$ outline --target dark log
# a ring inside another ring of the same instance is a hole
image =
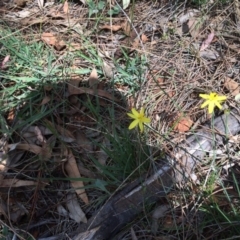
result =
[[[141,212],[144,204],[153,204],[161,198],[165,197],[176,183],[181,185],[190,181],[196,181],[194,170],[196,166],[203,158],[208,151],[213,150],[220,144],[226,144],[230,136],[237,134],[240,130],[240,120],[239,113],[235,110],[228,114],[225,114],[215,119],[212,124],[207,124],[201,129],[189,137],[175,149],[174,155],[175,159],[171,158],[169,163],[162,166],[151,176],[144,181],[136,181],[108,200],[108,202],[85,224],[80,225],[78,229],[73,235],[73,240],[97,240],[112,239],[122,228],[135,219],[137,215]]]

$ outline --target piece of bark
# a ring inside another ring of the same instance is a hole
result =
[[[82,224],[77,231],[79,233],[86,232],[91,229],[99,227],[99,228],[96,232],[91,239],[110,239],[122,228],[128,223],[134,220],[137,215],[141,212],[145,204],[150,204],[154,203],[167,194],[170,190],[173,183],[172,178],[172,170],[170,165],[166,164],[154,174],[141,183],[132,189],[133,190],[127,191],[132,188],[129,186],[123,190],[115,196],[108,202],[89,220],[87,224]],[[133,182],[131,185],[135,186],[137,182]],[[72,240],[78,240],[77,235]]]

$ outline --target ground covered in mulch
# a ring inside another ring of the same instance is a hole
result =
[[[163,162],[157,160],[172,157],[175,148],[183,141],[224,113],[234,113],[239,116],[240,70],[239,48],[240,14],[236,2],[213,1],[199,6],[196,2],[136,1],[123,10],[121,1],[88,1],[60,2],[15,0],[0,2],[0,35],[1,125],[0,206],[2,239],[76,239],[77,229],[91,218],[118,192],[140,177],[145,178],[153,173]],[[240,236],[240,232],[235,228],[239,223],[239,163],[240,156],[239,135],[229,137],[229,144],[222,144],[208,153],[196,170],[196,179],[184,188],[176,188],[153,206],[144,206],[138,217],[119,232],[114,239],[211,239]],[[201,108],[202,100],[198,94],[216,92],[227,97],[222,110],[216,109],[214,115]],[[151,120],[151,124],[145,127],[143,135],[137,129],[128,131],[130,121],[126,114],[134,107],[139,110],[144,107],[145,113]]]

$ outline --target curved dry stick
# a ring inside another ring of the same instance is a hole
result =
[[[225,143],[229,138],[230,136],[234,135],[240,131],[240,120],[239,113],[233,110],[230,114],[226,114],[219,117],[214,120],[213,125],[209,124],[192,135],[176,149],[174,155],[176,159],[171,159],[173,165],[165,164],[146,180],[139,183],[137,180],[124,189],[119,193],[114,196],[89,220],[87,224],[82,224],[75,233],[73,239],[76,240],[95,240],[112,239],[114,235],[129,223],[134,220],[137,215],[142,211],[144,205],[154,203],[162,197],[165,197],[175,183],[182,184],[194,178],[194,170],[198,162],[200,162],[208,151],[212,150],[219,144]],[[94,234],[86,234],[87,237],[83,238],[83,233],[90,233],[88,232],[94,229]]]

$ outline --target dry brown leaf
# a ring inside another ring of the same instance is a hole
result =
[[[59,51],[63,50],[66,46],[66,43],[62,40],[58,41],[57,40],[55,47],[58,51]]]
[[[212,60],[216,60],[219,56],[219,53],[214,49],[206,49],[202,51],[201,50],[199,56],[204,58]]]
[[[79,233],[79,234],[74,236],[73,240],[89,240],[94,239],[94,236],[98,230],[99,230],[100,226],[93,228],[90,230],[84,231],[86,232]]]
[[[25,7],[26,3],[30,0],[14,0],[13,2],[17,7],[21,8]]]
[[[214,37],[214,32],[211,32],[208,36],[203,42],[200,48],[200,51],[202,51],[209,47],[209,46],[211,43]]]
[[[69,215],[68,211],[60,204],[58,204],[57,207],[58,214],[65,217],[68,217]]]
[[[133,41],[132,46],[133,51],[134,50],[138,48],[139,44],[139,39],[137,38]]]
[[[164,79],[160,77],[158,77],[157,80],[158,84],[160,84],[164,83]]]
[[[5,155],[1,156],[0,161],[0,185],[2,184],[4,176],[4,172],[5,174],[11,166],[7,166],[9,165],[9,160],[7,156],[5,157],[3,156]]]
[[[126,21],[121,24],[121,28],[122,28],[125,34],[125,35],[130,36],[131,34],[131,24],[127,21]]]
[[[13,121],[15,117],[15,113],[16,113],[15,109],[11,109],[8,113],[7,118],[8,121]]]
[[[28,151],[34,153],[38,155],[38,154],[42,154],[42,147],[40,147],[34,144],[20,143],[16,143],[14,144],[10,144],[8,145],[9,151],[11,151],[15,149],[18,149]]]
[[[158,230],[159,224],[158,220],[162,218],[165,218],[166,216],[167,211],[169,210],[170,206],[166,204],[160,206],[155,209],[152,215],[152,222],[151,231],[155,234],[156,234]]]
[[[69,96],[73,95],[82,94],[89,94],[94,96],[97,95],[102,97],[107,98],[114,101],[119,102],[119,100],[114,97],[109,93],[106,91],[99,89],[96,90],[98,91],[93,91],[95,90],[91,89],[84,87],[77,88],[75,87],[76,88],[71,88],[71,90],[70,92],[68,87]]]
[[[131,240],[138,240],[138,239],[135,232],[133,228],[131,226]]]
[[[45,143],[43,143],[43,147],[40,147],[34,144],[21,143],[18,143],[14,144],[10,144],[8,145],[9,149],[9,151],[11,151],[15,149],[28,151],[40,156],[42,159],[46,161],[50,159],[52,151],[52,149]],[[34,137],[35,139],[36,137],[36,133]]]
[[[91,73],[89,77],[89,84],[90,88],[96,87],[94,88],[96,88],[99,82],[97,72],[95,68],[94,68]]]
[[[168,96],[171,97],[172,97],[177,93],[175,91],[171,90],[168,92]]]
[[[240,87],[238,83],[232,79],[231,78],[227,78],[224,83],[224,85],[226,88],[227,89],[228,89],[230,93],[234,96],[238,95],[240,92]]]
[[[62,49],[66,47],[66,45],[64,41],[63,40],[59,40],[55,37],[53,33],[43,33],[41,36],[41,40],[47,44],[53,46],[59,51],[63,50]]]
[[[119,25],[105,25],[99,28],[102,29],[104,29],[113,30],[111,31],[115,32],[121,29],[123,27]]]
[[[199,13],[199,10],[193,9],[188,9],[186,13],[180,14],[180,16],[178,17],[178,21],[181,25],[182,24],[186,22],[191,18],[192,18],[197,14]]]
[[[67,13],[68,15],[69,9],[68,1],[66,0],[64,3],[63,7],[63,11],[66,15]]]
[[[61,125],[56,125],[56,128],[58,132],[60,135],[60,137],[62,141],[70,143],[76,141],[75,137],[74,136],[70,131],[65,128],[60,126]]]
[[[42,23],[49,21],[49,18],[47,17],[43,17],[41,18],[36,18],[32,19],[34,18],[29,18],[21,20],[21,24],[24,25],[28,25],[28,26],[37,24]]]
[[[46,143],[46,140],[44,136],[43,136],[41,131],[39,127],[37,126],[34,127],[34,132],[36,137],[41,144]]]
[[[51,33],[48,33],[46,32],[41,35],[41,40],[47,44],[50,45],[55,46],[57,41],[56,37]]]
[[[47,91],[51,91],[52,89],[52,85],[44,85],[44,90]]]
[[[61,18],[65,19],[66,17],[63,13],[59,11],[54,8],[51,9],[50,8],[47,14],[49,16],[53,18],[59,18],[57,19]]]
[[[68,46],[69,51],[73,52],[74,51],[80,50],[82,47],[80,43],[70,43]]]
[[[0,69],[4,69],[7,68],[6,64],[10,59],[10,55],[9,55],[5,56],[5,57],[1,64]]]
[[[179,119],[178,118],[177,123],[175,127],[174,130],[181,132],[185,132],[189,131],[189,130],[191,127],[193,123],[193,121],[189,118],[191,117],[181,117],[181,119]]]
[[[89,204],[88,196],[87,195],[85,191],[83,182],[80,180],[78,179],[82,177],[81,176],[74,156],[71,151],[72,150],[69,150],[67,158],[67,161],[65,165],[65,169],[69,178],[77,179],[74,181],[75,180],[71,181],[71,184],[73,188],[74,188],[78,196],[82,199],[84,203]]]
[[[90,141],[82,131],[78,129],[75,133],[76,139],[76,141],[79,147],[84,150],[88,153],[93,151],[93,145],[92,141]]]
[[[33,186],[44,187],[49,183],[31,181],[29,180],[21,180],[17,179],[13,178],[15,179],[6,179],[2,180],[0,187],[8,187],[6,188],[13,187],[20,187]]]
[[[42,101],[40,105],[41,105],[41,106],[46,104],[52,99],[48,96],[45,96]]]
[[[101,148],[100,151],[97,152],[97,159],[100,164],[104,166],[106,165],[106,162],[109,157],[107,153]],[[105,138],[104,139],[102,144],[108,149],[110,148],[110,143],[109,139]]]
[[[79,83],[83,80],[82,79],[76,76],[72,76],[72,78],[68,83],[68,91],[69,93],[73,93],[75,90],[75,89],[79,87]]]
[[[199,19],[198,19],[194,17],[193,17],[191,18],[190,18],[187,24],[188,28],[190,33],[193,38],[197,38],[201,29],[201,26],[199,26],[199,21],[200,23]]]
[[[112,78],[114,74],[113,70],[113,66],[112,66],[105,61],[103,61],[103,63],[102,68],[104,73],[106,77],[111,78]]]
[[[69,193],[67,196],[67,200],[66,205],[69,211],[69,217],[76,221],[77,223],[84,222],[82,223],[87,223],[87,219],[77,200],[76,195],[72,193]]]
[[[141,37],[142,42],[145,43],[149,40],[145,34],[142,34]]]

